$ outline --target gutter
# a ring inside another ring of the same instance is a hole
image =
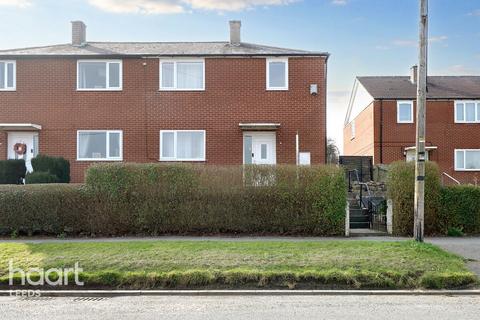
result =
[[[41,54],[35,55],[37,54],[1,55],[0,53],[0,58],[6,59],[37,58],[85,58],[100,59],[107,58],[111,59],[126,58],[141,58],[180,57],[207,57],[211,58],[214,57],[223,58],[228,57],[235,58],[250,57],[248,58],[282,57],[324,57],[327,61],[330,55],[329,53],[307,53],[263,54],[187,54],[150,54],[145,54]]]
[[[132,296],[480,296],[480,290],[476,289],[468,290],[42,290],[34,291],[42,297],[109,297]],[[6,296],[17,297],[22,297],[22,290],[0,290],[0,296]]]

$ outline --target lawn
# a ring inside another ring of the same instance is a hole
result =
[[[419,244],[412,241],[397,242],[361,241],[159,241],[81,242],[57,243],[0,243],[0,284],[5,287],[8,283],[8,261],[13,260],[14,266],[25,270],[36,267],[47,269],[72,267],[78,261],[83,270],[81,276],[87,288],[103,288],[108,287],[137,289],[182,288],[303,288],[342,288],[457,288],[475,285],[477,279],[466,267],[463,259],[429,244]]]

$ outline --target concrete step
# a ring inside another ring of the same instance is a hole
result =
[[[388,233],[370,229],[367,228],[363,229],[353,229],[351,228],[349,232],[351,237],[356,237],[375,236],[389,236]]]
[[[370,225],[369,222],[356,222],[350,221],[350,229],[369,229]]]
[[[349,208],[349,210],[350,216],[359,215],[366,215],[366,211],[360,208]]]
[[[350,222],[369,222],[369,218],[368,216],[360,215],[356,215],[354,216],[350,216]]]

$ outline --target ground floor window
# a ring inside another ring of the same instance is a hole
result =
[[[205,130],[160,130],[160,161],[205,161],[205,147],[206,135]]]
[[[123,156],[122,153],[122,131],[118,130],[79,130],[77,133],[77,160],[96,161],[121,161]]]
[[[460,171],[480,171],[480,149],[455,149],[455,170]]]

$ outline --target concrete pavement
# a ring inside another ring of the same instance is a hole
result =
[[[0,317],[5,320],[40,319],[56,320],[61,319],[94,319],[111,320],[133,319],[137,320],[150,319],[245,319],[249,320],[260,319],[350,319],[418,319],[427,320],[460,319],[464,320],[477,319],[480,312],[480,296],[474,296],[356,296],[239,296],[193,297],[178,296],[174,297],[127,297],[105,298],[45,298],[27,299],[8,297],[0,297]]]
[[[467,266],[480,277],[480,237],[476,237],[456,238],[448,237],[450,238],[430,238],[425,240],[428,242],[434,244],[446,250],[454,253],[468,259]]]

